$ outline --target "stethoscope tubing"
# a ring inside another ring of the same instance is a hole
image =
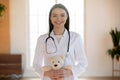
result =
[[[48,36],[46,39],[45,44],[46,42],[45,48],[46,46],[46,53],[50,54],[49,53],[47,50],[47,43],[48,39],[52,39],[52,41],[53,41],[56,48],[56,49],[55,53],[57,51],[57,47],[55,43],[54,39],[51,35],[50,37],[50,32]],[[69,52],[70,40],[70,31],[66,30],[68,31],[68,38],[69,36],[68,40],[67,51],[68,54]]]

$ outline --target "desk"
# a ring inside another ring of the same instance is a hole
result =
[[[21,54],[0,54],[0,77],[17,77],[17,78],[22,76],[22,58]]]

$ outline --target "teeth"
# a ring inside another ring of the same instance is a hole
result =
[[[62,23],[60,22],[55,22],[58,23]]]

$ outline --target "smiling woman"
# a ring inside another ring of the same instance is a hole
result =
[[[81,34],[83,40],[84,32],[84,0],[41,0],[43,1],[38,0],[34,1],[35,0],[30,0],[30,17],[29,15],[30,19],[30,32],[29,30],[30,34],[30,60],[29,58],[30,62],[30,66],[32,65],[33,61],[33,57],[35,50],[36,41],[39,35],[43,34],[47,32],[48,32],[48,14],[51,6],[56,3],[61,3],[65,5],[68,9],[70,16],[70,30],[77,32],[80,34]],[[57,15],[53,15],[53,17],[55,16]],[[63,16],[65,15],[60,15]],[[57,23],[59,23],[58,21]]]

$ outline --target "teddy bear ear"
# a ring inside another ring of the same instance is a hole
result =
[[[54,57],[49,57],[48,59],[50,62],[53,58]]]

